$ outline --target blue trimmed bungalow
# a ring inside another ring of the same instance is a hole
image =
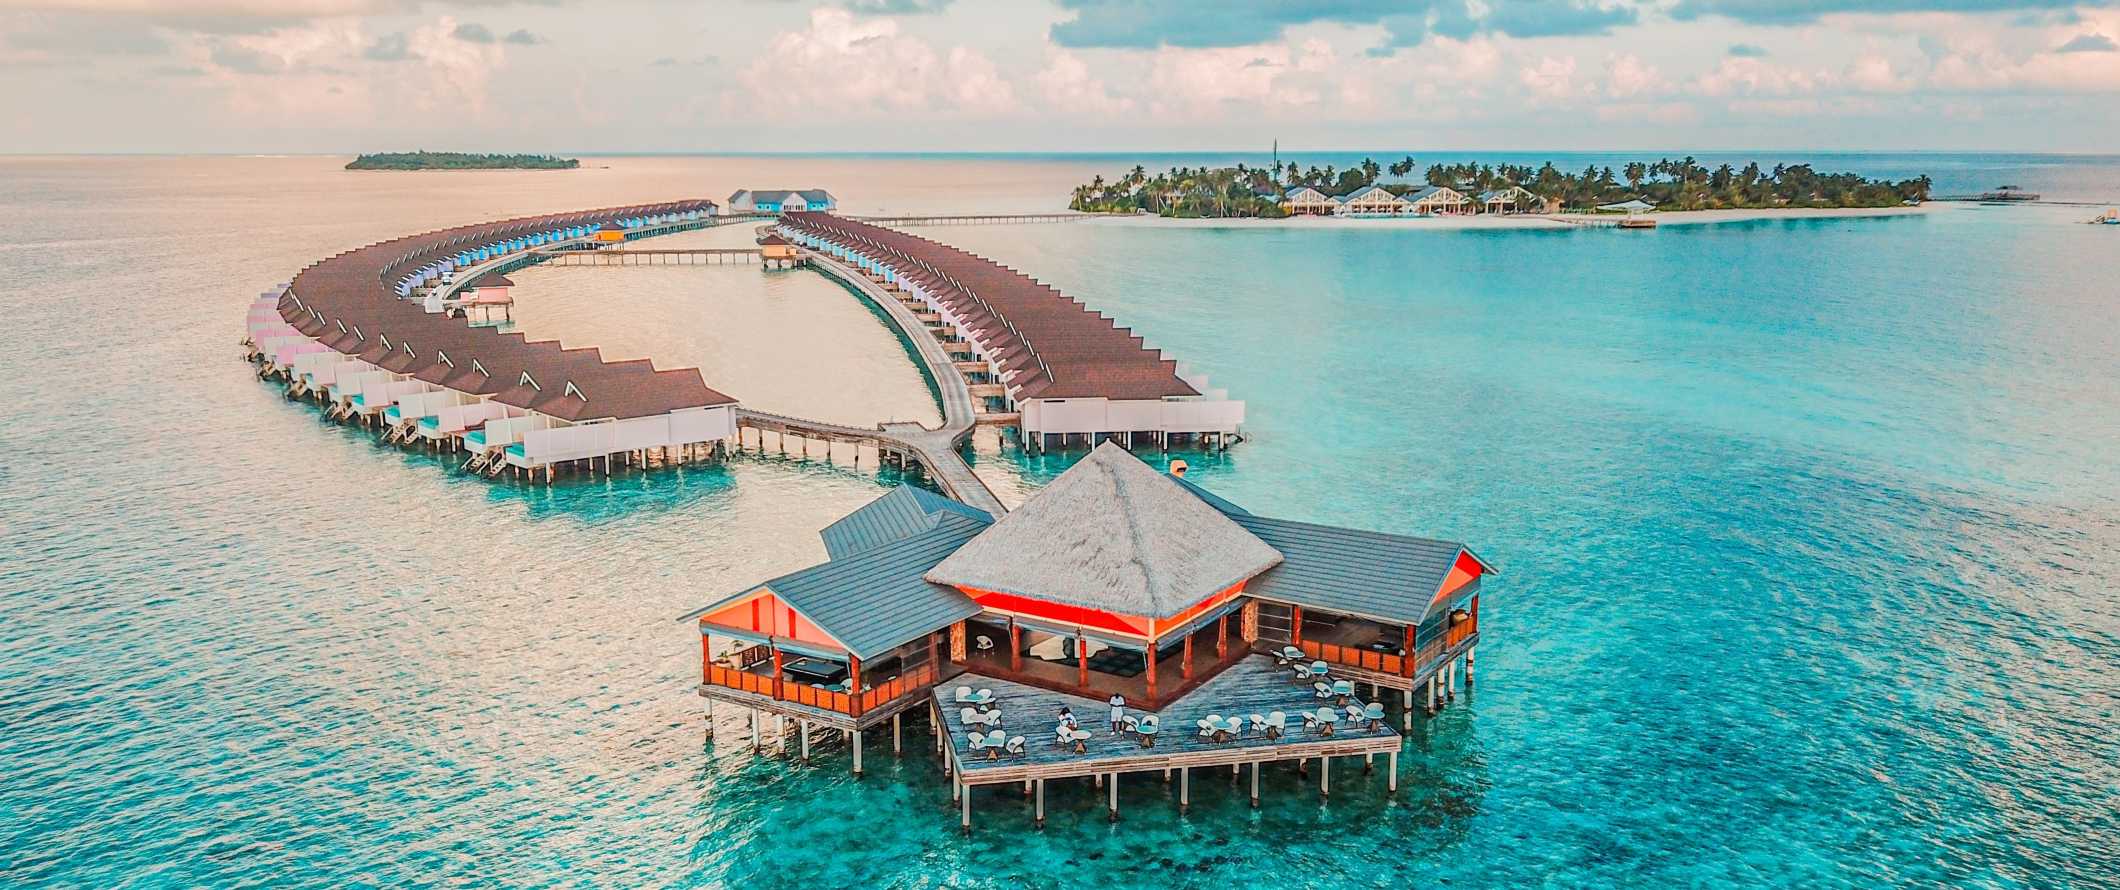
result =
[[[825,189],[812,189],[794,190],[737,190],[728,199],[729,212],[777,214],[793,212],[831,212],[837,209],[836,199]]]
[[[1418,691],[1429,711],[1444,705],[1460,676],[1469,690],[1477,644],[1480,582],[1495,569],[1460,543],[1260,516],[1183,478],[1182,463],[1161,474],[1113,442],[1101,445],[1014,511],[996,516],[923,489],[900,486],[822,530],[828,561],[722,597],[684,617],[702,636],[701,696],[748,710],[755,742],[762,713],[800,721],[804,758],[815,726],[848,733],[859,773],[861,731],[889,720],[896,753],[903,714],[927,711],[968,825],[973,787],[1021,784],[1042,814],[1044,780],[1156,769],[1184,771],[1205,766],[1252,767],[1255,803],[1258,764],[1386,754],[1395,766],[1401,738],[1384,711],[1394,697],[1409,729]],[[1062,707],[1089,735],[1055,739]],[[1107,701],[1123,699],[1126,721],[1106,722]]]

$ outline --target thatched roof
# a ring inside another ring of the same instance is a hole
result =
[[[1283,555],[1169,478],[1155,471],[1121,447],[1107,442],[929,572],[929,581],[1138,616],[1169,617],[1280,562]]]

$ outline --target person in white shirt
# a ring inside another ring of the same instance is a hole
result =
[[[1070,729],[1078,728],[1079,724],[1077,718],[1072,713],[1071,709],[1067,707],[1063,707],[1060,711],[1059,716],[1059,722]]]
[[[1110,721],[1112,730],[1115,734],[1121,732],[1124,720],[1125,700],[1122,695],[1115,693],[1109,698],[1110,712]]]

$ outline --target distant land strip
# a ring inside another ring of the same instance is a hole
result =
[[[1150,213],[1174,217],[1279,217],[1320,214],[1359,215],[1546,214],[1585,211],[1894,207],[1928,200],[1932,181],[1925,175],[1898,181],[1868,178],[1852,173],[1820,173],[1807,164],[1708,168],[1690,157],[1563,171],[1550,162],[1536,168],[1524,165],[1436,164],[1421,172],[1410,156],[1386,166],[1369,158],[1345,170],[1276,161],[1267,167],[1177,168],[1154,175],[1138,165],[1112,181],[1100,176],[1073,189],[1069,209],[1090,212]]]
[[[580,166],[579,160],[546,155],[518,154],[491,154],[423,151],[362,154],[344,167],[348,170],[549,170],[574,169]]]

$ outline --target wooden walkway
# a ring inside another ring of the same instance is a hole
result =
[[[1266,656],[1255,654],[1158,712],[1128,709],[1128,714],[1156,713],[1162,727],[1154,747],[1141,747],[1137,736],[1111,734],[1105,701],[1055,692],[969,672],[935,687],[934,698],[948,733],[950,753],[964,784],[976,785],[1192,767],[1233,765],[1324,756],[1393,754],[1400,749],[1401,735],[1386,724],[1376,729],[1343,720],[1330,736],[1304,728],[1300,713],[1330,703],[1317,700],[1308,685],[1299,687]],[[1026,754],[992,760],[970,752],[954,691],[957,686],[992,689],[1004,718],[1004,734],[1026,738]],[[1281,710],[1288,718],[1288,729],[1278,740],[1249,731],[1229,741],[1217,742],[1199,735],[1196,721],[1211,714],[1245,717]],[[1054,731],[1061,707],[1071,708],[1083,728],[1093,733],[1082,755],[1055,743]]]
[[[824,254],[802,251],[812,268],[846,284],[884,313],[907,343],[913,346],[940,398],[944,424],[935,430],[910,422],[888,423],[868,432],[848,427],[835,427],[840,431],[890,445],[918,459],[947,495],[999,518],[1007,509],[976,475],[956,449],[979,420],[971,392],[954,359],[911,310],[868,277]],[[834,429],[834,424],[810,424],[817,429]]]
[[[714,265],[759,263],[763,261],[762,250],[753,248],[641,249],[621,248],[608,248],[596,250],[574,250],[554,252],[543,262],[547,266],[599,266]]]
[[[949,225],[1035,223],[1069,222],[1114,215],[1069,211],[1061,212],[1005,214],[950,214],[899,216],[849,216],[845,218],[879,225],[894,226]]]

